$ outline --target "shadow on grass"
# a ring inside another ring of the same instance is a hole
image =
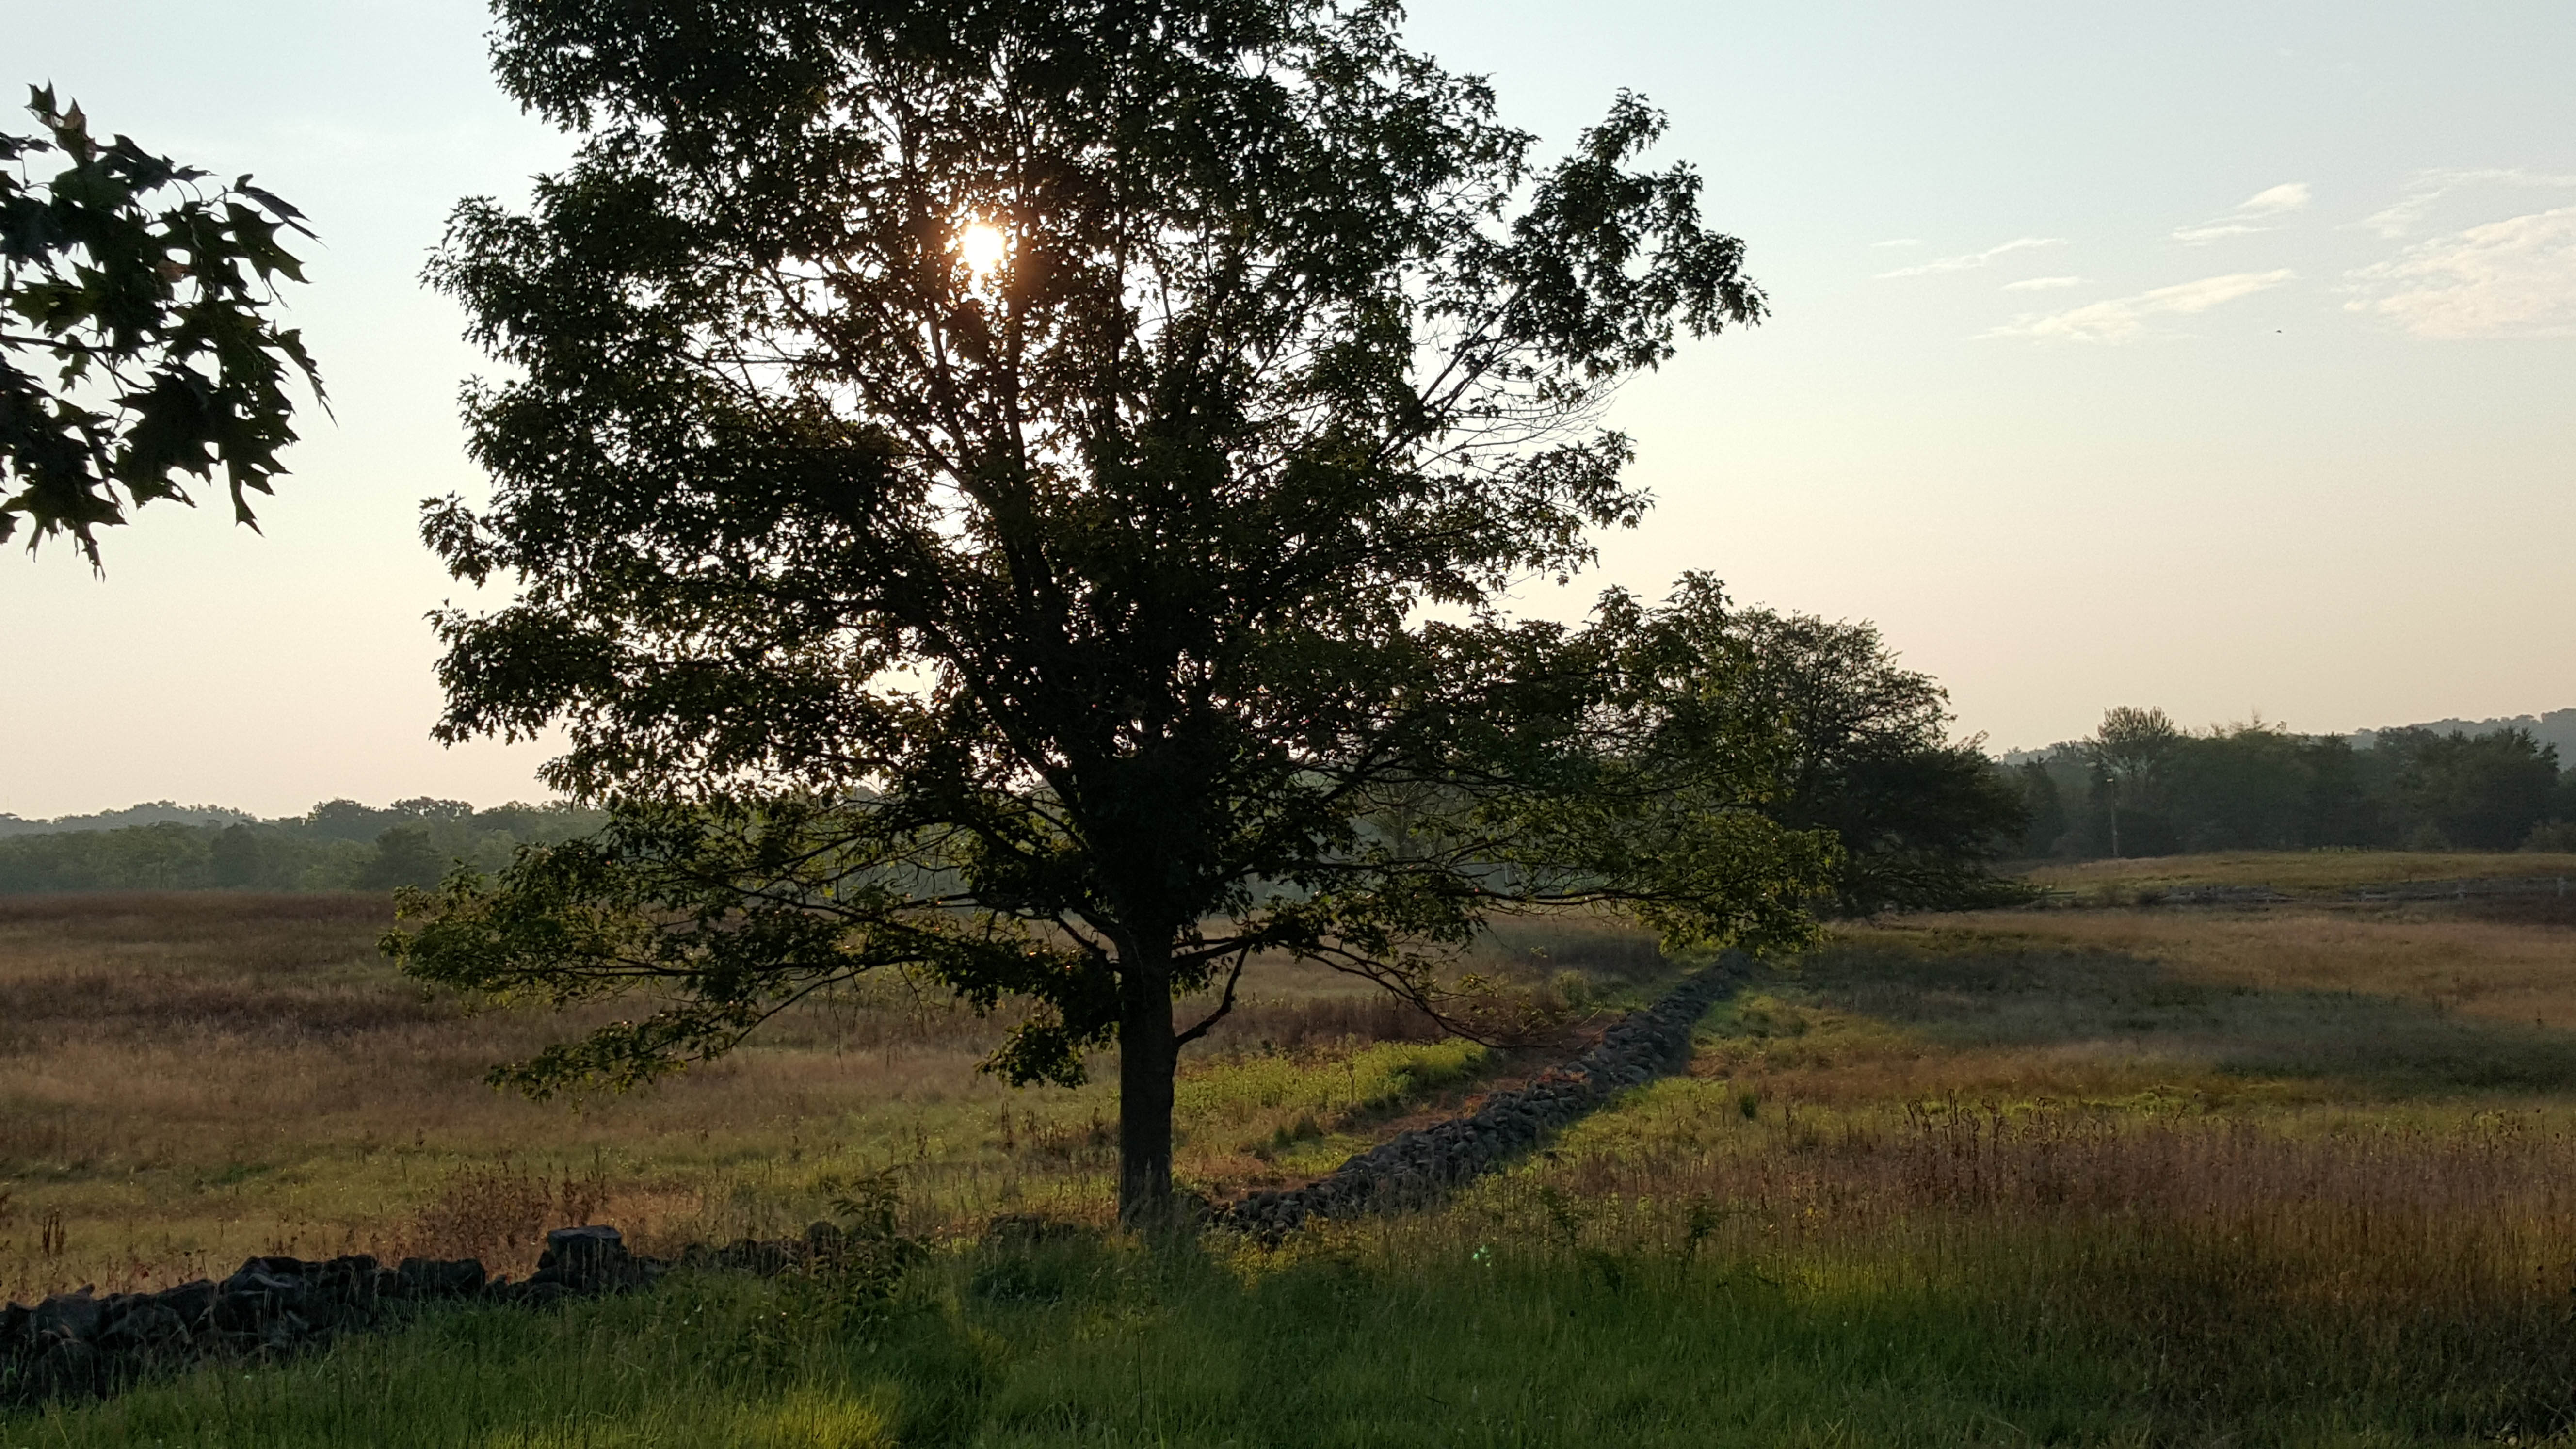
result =
[[[1562,1252],[1532,1244],[1479,1245],[1436,1235],[1390,1252],[1354,1237],[1307,1241],[1277,1257],[1233,1258],[1178,1246],[1155,1254],[1092,1239],[985,1246],[966,1267],[962,1316],[1009,1364],[983,1404],[977,1444],[1464,1445],[1899,1442],[1952,1443],[2098,1440],[2142,1421],[2140,1398],[2118,1369],[2080,1351],[2037,1356],[2011,1351],[1969,1304],[1911,1292],[1816,1295],[1669,1256]]]
[[[1368,1444],[2321,1443],[2329,1423],[2365,1442],[2479,1441],[2557,1429],[2568,1417],[2562,1324],[2553,1304],[2534,1314],[2511,1304],[2468,1317],[2348,1313],[2322,1325],[2276,1301],[2236,1257],[2171,1254],[2155,1262],[2174,1282],[2140,1302],[2132,1263],[2096,1251],[2067,1254],[2095,1269],[2033,1284],[2019,1268],[2031,1245],[2011,1231],[1960,1242],[1938,1281],[1873,1260],[1812,1253],[1795,1262],[1475,1236],[1463,1220],[1372,1240],[1364,1233],[1310,1240],[1274,1257],[1236,1258],[1177,1245],[1155,1253],[1089,1236],[989,1244],[951,1267],[961,1321],[997,1364],[978,1404],[978,1444]]]
[[[1846,942],[1816,952],[1795,964],[1792,978],[1823,1006],[1916,1029],[1958,1046],[2013,1048],[2095,1046],[2191,1062],[2219,1071],[2249,1076],[2339,1078],[2388,1095],[2505,1090],[2576,1095],[2576,1033],[2464,1016],[2436,1004],[2353,992],[2279,991],[2184,980],[2156,960],[2120,953],[2028,947],[1987,939],[1951,941],[1936,936],[1923,943]]]
[[[782,1283],[678,1279],[649,1294],[546,1314],[460,1312],[280,1368],[208,1370],[110,1402],[0,1417],[0,1442],[77,1449],[156,1443],[214,1448],[559,1449],[725,1444],[758,1449],[858,1449],[862,1446],[1224,1444],[1275,1446],[2196,1443],[2225,1428],[2233,1444],[2314,1443],[2323,1424],[2380,1431],[2372,1444],[2555,1427],[2560,1385],[2484,1340],[2450,1349],[2403,1330],[2382,1343],[2212,1300],[2218,1318],[2265,1330],[2257,1354],[2173,1351],[2198,1322],[2113,1325],[1960,1283],[1850,1271],[1782,1273],[1690,1255],[1487,1242],[1452,1228],[1427,1237],[1312,1241],[1274,1258],[1232,1256],[1222,1244],[1146,1246],[1068,1228],[959,1250],[923,1267],[885,1314],[851,1314]]]

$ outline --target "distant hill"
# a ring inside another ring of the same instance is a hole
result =
[[[2456,718],[2390,728],[2419,728],[2446,734],[2455,731],[2477,736],[2517,727],[2527,731],[2542,745],[2556,747],[2561,768],[2576,767],[2576,707],[2539,714],[2471,721]],[[2373,744],[2379,731],[2356,731],[2351,738],[2356,747],[2367,748]]]
[[[111,829],[167,823],[191,825],[221,825],[256,822],[255,815],[227,807],[204,805],[183,806],[166,800],[137,804],[121,809],[86,815],[70,815],[48,819],[25,819],[14,814],[0,813],[0,837]]]
[[[43,820],[0,815],[0,895],[115,890],[383,891],[402,886],[435,886],[458,862],[488,874],[508,867],[521,847],[551,845],[588,834],[605,824],[605,812],[564,802],[510,803],[480,810],[463,801],[418,797],[379,807],[345,799],[323,801],[301,816],[262,820],[228,807],[149,802],[121,810]]]
[[[2475,737],[2517,727],[2529,732],[2539,744],[2556,748],[2561,769],[2576,769],[2576,707],[2541,714],[2479,720],[2451,719],[2354,731],[2347,738],[2356,749],[2373,748],[2380,733],[2401,729],[2422,729],[2444,734],[2458,731]],[[2003,752],[1999,758],[2008,766],[2048,758],[2056,752],[2071,748],[2078,742],[2063,742],[2048,747],[2015,749]]]

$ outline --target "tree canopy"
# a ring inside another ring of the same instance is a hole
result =
[[[2379,730],[2364,738],[2296,733],[2262,720],[2185,732],[2160,710],[2126,708],[2109,711],[2098,734],[2023,762],[2017,775],[2033,819],[2021,850],[2027,855],[2158,855],[2181,851],[2351,848],[2434,850],[2566,849],[2576,838],[2576,772],[2562,772],[2557,750],[2523,727],[2440,730],[2416,727]]]
[[[209,186],[207,173],[151,154],[123,134],[102,145],[77,104],[63,110],[48,87],[31,91],[29,109],[43,126],[41,135],[0,134],[0,482],[0,542],[27,525],[30,548],[67,534],[94,566],[100,561],[96,529],[126,522],[128,510],[160,500],[191,501],[179,475],[211,480],[220,465],[238,523],[257,527],[248,495],[270,493],[281,450],[295,439],[286,382],[292,371],[322,400],[319,375],[297,331],[275,325],[276,280],[303,280],[299,262],[277,240],[282,229],[310,236],[297,209],[242,176],[228,186]],[[34,162],[51,155],[64,163],[48,177],[35,180]]]
[[[562,804],[508,804],[478,811],[458,801],[419,797],[378,808],[343,799],[323,802],[301,817],[262,820],[239,811],[210,807],[181,809],[166,802],[95,816],[34,823],[0,815],[0,893],[156,890],[389,891],[401,886],[434,887],[460,861],[491,871],[507,867],[518,845],[548,843],[590,833],[602,823],[601,813]]]
[[[1904,668],[1874,625],[1741,606],[1712,616],[1745,665],[1732,683],[1739,711],[1778,720],[1788,737],[1777,793],[1765,810],[1794,829],[1830,831],[1843,849],[1832,886],[1834,908],[1855,915],[1890,909],[1955,909],[2020,900],[2024,892],[1993,874],[1993,863],[2017,851],[2031,821],[2021,788],[1997,772],[1978,739],[1952,741],[1947,694],[1930,675]]]
[[[919,971],[980,1005],[1032,1004],[993,1065],[1014,1080],[1077,1080],[1091,1048],[1119,1048],[1123,1212],[1150,1217],[1167,1204],[1175,1054],[1228,1007],[1247,961],[1269,952],[1327,961],[1438,1007],[1440,965],[1493,911],[1618,906],[1686,945],[1801,941],[1835,846],[1766,814],[1790,750],[1778,720],[1738,688],[1751,666],[1705,578],[1658,605],[1613,592],[1580,628],[1510,618],[1508,589],[1587,566],[1593,530],[1634,524],[1649,500],[1622,479],[1630,444],[1598,423],[1613,388],[1693,336],[1761,317],[1739,241],[1702,224],[1695,172],[1640,165],[1663,120],[1627,94],[1555,164],[1499,119],[1488,87],[1405,48],[1392,4],[1262,0],[816,6],[789,0],[504,0],[495,45],[503,84],[582,143],[524,212],[468,201],[430,271],[507,373],[469,389],[465,411],[492,500],[434,504],[424,534],[460,579],[515,589],[500,608],[443,615],[446,738],[565,731],[551,783],[615,807],[600,837],[528,852],[496,882],[459,875],[388,943],[426,980],[554,1002],[649,986],[658,1009],[503,1071],[524,1087],[633,1082],[728,1047],[782,1006],[870,969]]]
[[[2527,729],[2510,728],[2481,735],[2413,729],[2382,732],[2377,747],[2395,757],[2397,791],[2433,842],[2472,849],[2509,850],[2521,845],[2559,803],[2560,773],[2555,747],[2540,744]]]

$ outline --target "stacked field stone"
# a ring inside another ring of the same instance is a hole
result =
[[[1692,1029],[1706,1010],[1741,984],[1744,960],[1732,954],[1689,976],[1653,1005],[1627,1015],[1608,1029],[1597,1046],[1565,1067],[1549,1070],[1519,1089],[1492,1095],[1473,1114],[1404,1134],[1353,1158],[1325,1177],[1297,1189],[1257,1191],[1216,1214],[1219,1224],[1275,1239],[1318,1219],[1421,1207],[1476,1176],[1494,1170],[1627,1089],[1640,1086],[1688,1062]]]
[[[224,1281],[200,1280],[155,1293],[95,1295],[91,1289],[51,1296],[33,1307],[13,1303],[0,1310],[0,1405],[111,1391],[145,1373],[218,1356],[282,1356],[322,1346],[342,1333],[370,1327],[415,1305],[471,1301],[528,1306],[639,1287],[661,1267],[628,1252],[616,1228],[592,1226],[553,1230],[536,1272],[522,1282],[490,1278],[479,1261],[410,1258],[390,1269],[363,1255],[311,1261],[282,1256],[254,1257]]]

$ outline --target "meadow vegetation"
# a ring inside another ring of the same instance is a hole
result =
[[[925,1225],[1030,1211],[1089,1221],[1108,1213],[1114,1179],[1114,1094],[1107,1083],[1012,1091],[976,1069],[1007,1026],[893,979],[818,1000],[772,1023],[751,1047],[648,1092],[536,1103],[483,1086],[486,1069],[607,1017],[467,1011],[402,979],[375,949],[391,911],[381,896],[193,894],[0,898],[0,1200],[0,1297],[25,1298],[90,1282],[115,1291],[166,1286],[263,1252],[473,1255],[524,1273],[547,1226],[585,1217],[619,1222],[647,1247],[800,1228],[821,1208],[825,1179],[899,1165]],[[1419,1013],[1335,972],[1271,962],[1181,1082],[1180,1177],[1201,1190],[1279,1182],[1457,1102],[1463,1089],[1546,1055],[1494,1053],[1440,1035]],[[1580,966],[1569,1022],[1604,999],[1622,1001],[1672,968],[1631,931],[1570,924],[1493,943],[1480,964],[1540,986]]]
[[[513,1016],[466,1019],[400,989],[363,950],[377,907],[353,900],[200,898],[13,904],[0,959],[31,1000],[123,1002],[11,1036],[5,1060],[13,1280],[124,1257],[164,1272],[156,1242],[223,1257],[298,1232],[304,1248],[471,1239],[476,1202],[515,1190],[641,1229],[648,1242],[800,1223],[836,1173],[899,1167],[912,1231],[933,1250],[892,1301],[859,1311],[816,1282],[679,1277],[652,1294],[543,1316],[461,1311],[270,1370],[207,1370],[104,1403],[0,1419],[0,1445],[520,1445],[1854,1443],[2367,1444],[2542,1442],[2576,1417],[2576,922],[2454,904],[2010,911],[1852,923],[1708,1016],[1687,1073],[1642,1089],[1434,1213],[1329,1227],[1273,1248],[1220,1235],[1175,1245],[1116,1235],[1100,1088],[1007,1094],[971,1070],[991,1027],[914,1000],[843,1001],[722,1067],[576,1112],[489,1094],[478,1067],[563,1025]],[[1283,973],[1182,1080],[1183,1180],[1213,1195],[1303,1174],[1528,1067],[1533,1056],[1438,1042],[1328,980]],[[1631,936],[1569,927],[1489,946],[1491,959],[1579,1004],[1639,1001],[1673,970]],[[26,1245],[42,1213],[61,1211],[69,1246],[54,1267]]]
[[[2475,852],[2320,849],[2297,851],[2243,851],[2044,863],[2029,867],[2022,876],[2034,885],[2084,901],[2137,903],[2140,893],[2194,886],[2261,886],[2286,895],[2325,898],[2405,883],[2576,877],[2576,853],[2555,851]]]

